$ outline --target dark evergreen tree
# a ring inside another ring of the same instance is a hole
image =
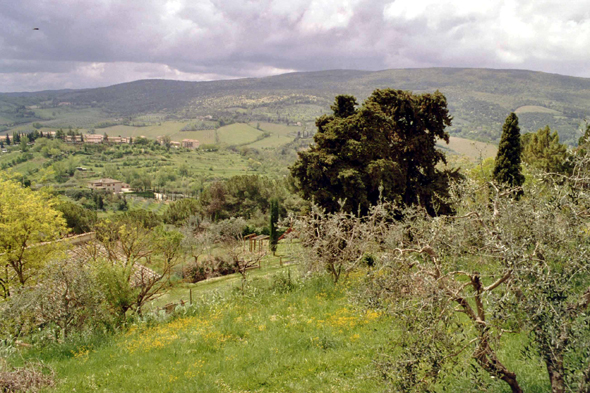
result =
[[[319,117],[316,122],[318,130],[314,137],[315,144],[307,151],[299,153],[299,159],[290,169],[297,188],[305,199],[312,200],[332,213],[340,208],[341,200],[346,211],[366,213],[371,205],[376,204],[380,197],[409,206],[418,204],[426,208],[430,215],[450,213],[452,210],[445,198],[448,194],[449,176],[460,177],[457,171],[438,169],[437,164],[446,162],[444,154],[435,145],[441,139],[448,143],[449,135],[444,128],[451,125],[451,118],[448,113],[446,97],[441,93],[417,95],[401,90],[384,89],[376,90],[357,110],[355,97],[349,96],[337,96],[333,107],[333,115]]]
[[[278,240],[278,234],[276,226],[277,226],[279,213],[279,203],[277,199],[273,198],[270,202],[270,248],[274,256],[277,248]]]
[[[520,129],[518,123],[518,118],[515,113],[511,113],[507,118],[503,126],[503,130],[495,162],[493,173],[493,178],[497,183],[506,185],[512,187],[517,187],[522,185],[525,179],[521,172],[521,158],[522,150],[520,134]]]
[[[8,134],[6,136],[6,144],[7,146],[11,145],[11,140]]]

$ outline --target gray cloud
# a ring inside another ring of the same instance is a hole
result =
[[[4,1],[0,18],[0,91],[36,90],[101,86],[144,78],[160,78],[202,80],[271,75],[285,72],[343,68],[374,70],[389,68],[446,66],[459,67],[519,68],[590,77],[590,11],[585,0],[571,0],[566,4],[552,0],[489,0],[483,3],[466,0],[171,0],[20,0],[16,2]]]

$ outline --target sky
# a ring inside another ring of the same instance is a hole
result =
[[[141,79],[155,78],[197,81],[267,76],[291,72],[337,69],[380,70],[393,68],[462,67],[524,69],[590,78],[590,0],[310,0],[0,0],[0,92],[99,87]]]

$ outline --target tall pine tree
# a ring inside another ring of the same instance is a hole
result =
[[[511,113],[507,118],[503,126],[503,130],[495,162],[493,173],[493,178],[497,183],[506,185],[512,187],[517,187],[522,185],[525,179],[521,172],[521,157],[522,149],[520,137],[520,129],[518,123],[518,118],[515,113]]]

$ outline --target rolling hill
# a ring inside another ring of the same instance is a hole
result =
[[[163,80],[143,80],[95,89],[48,91],[33,93],[0,94],[0,131],[10,132],[16,125],[37,122],[51,126],[92,127],[103,124],[124,124],[153,116],[167,120],[188,120],[210,115],[215,120],[235,122],[262,121],[276,123],[309,123],[328,110],[336,94],[353,94],[361,101],[375,89],[388,87],[421,93],[439,90],[446,95],[454,121],[450,131],[452,135],[477,140],[498,142],[503,121],[510,112],[515,111],[519,116],[523,132],[530,132],[547,125],[559,132],[562,141],[574,145],[579,135],[580,123],[590,116],[590,79],[519,70],[466,69],[456,68],[429,68],[425,69],[399,69],[374,72],[347,70],[293,73],[270,77],[206,82],[190,82]],[[84,112],[84,121],[77,122],[76,113]]]

